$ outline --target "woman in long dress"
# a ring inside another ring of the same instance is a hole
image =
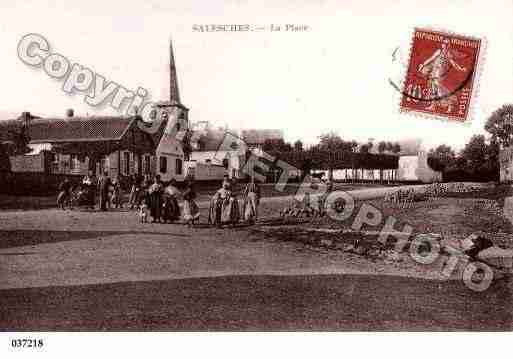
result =
[[[193,183],[189,182],[185,191],[183,195],[184,199],[183,210],[184,215],[184,219],[189,226],[193,226],[196,220],[198,220],[200,215],[199,208],[195,202],[196,194],[193,187]]]
[[[160,174],[155,177],[154,183],[149,187],[150,203],[150,214],[152,218],[152,223],[160,222],[161,218],[162,200],[162,196],[163,188],[162,184],[160,180]]]
[[[178,199],[180,195],[180,192],[176,186],[176,182],[173,178],[169,184],[164,190],[163,199],[162,218],[164,222],[170,221],[172,222],[178,220],[180,217],[180,208],[178,203]]]
[[[210,204],[209,219],[209,223],[217,226],[226,225],[233,225],[238,223],[240,217],[238,201],[231,189],[231,184],[227,181],[223,181],[223,187],[217,191],[213,197]]]
[[[255,223],[258,217],[258,208],[260,200],[261,193],[260,192],[260,186],[255,182],[252,176],[251,182],[247,184],[244,191],[243,200],[243,210],[242,212],[244,221],[251,224]]]

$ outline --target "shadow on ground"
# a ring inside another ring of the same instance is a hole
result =
[[[136,235],[161,235],[172,236],[189,237],[189,234],[184,234],[168,232],[163,233],[148,231],[147,232],[141,231],[57,231],[35,230],[0,230],[0,249],[12,248],[25,246],[72,241],[77,241],[86,239],[103,238],[111,236],[131,234]]]
[[[492,331],[513,329],[512,284],[510,279],[497,281],[484,293],[473,292],[465,287],[461,281],[441,281],[402,277],[366,275],[311,275],[305,276],[232,276],[220,277],[75,286],[0,290],[0,329],[12,331],[81,330],[114,330],[118,331],[169,330],[187,331],[192,330],[373,330],[387,331],[410,330],[481,330]]]

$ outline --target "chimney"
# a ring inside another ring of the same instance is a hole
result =
[[[67,109],[66,112],[66,117],[68,118],[72,118],[74,115],[74,110],[72,109]]]

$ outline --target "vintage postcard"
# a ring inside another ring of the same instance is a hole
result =
[[[373,335],[369,332],[513,332],[513,3],[509,1],[337,1],[333,0],[217,1],[5,1],[0,3],[0,79],[0,339],[0,358],[22,355],[121,357],[311,357],[364,354],[371,356],[423,355],[426,345],[455,356],[494,356],[480,336],[462,340],[445,333],[440,337]],[[361,332],[353,338],[340,332]],[[250,332],[273,332],[262,336]]]

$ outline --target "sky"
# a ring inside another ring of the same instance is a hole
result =
[[[84,102],[85,92],[67,94],[62,91],[63,80],[53,79],[41,68],[26,65],[17,57],[17,46],[23,36],[30,33],[40,34],[49,41],[50,51],[57,53],[133,91],[142,86],[149,91],[148,100],[165,100],[168,96],[168,45],[172,38],[182,103],[190,108],[190,121],[208,121],[215,125],[236,128],[283,128],[287,140],[314,143],[323,132],[334,131],[346,139],[400,140],[406,138],[420,138],[427,149],[443,142],[460,149],[473,134],[483,133],[484,120],[495,110],[513,99],[513,27],[511,21],[513,1],[415,1],[291,1],[154,1],[6,1],[0,4],[0,80],[0,119],[25,111],[42,116],[63,116],[67,108],[73,108],[76,115],[117,114],[109,107],[94,107]],[[421,118],[399,113],[399,96],[387,80],[397,77],[400,65],[392,62],[392,54],[396,48],[402,61],[407,61],[413,27],[427,27],[485,38],[487,45],[472,118],[467,124]],[[243,32],[193,32],[193,26],[204,24],[246,24],[266,27],[265,31]],[[308,25],[308,32],[272,32],[268,30],[271,24],[283,26],[287,24]]]

